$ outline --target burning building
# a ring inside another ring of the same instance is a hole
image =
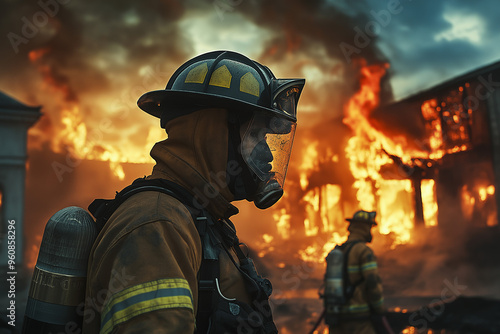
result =
[[[386,178],[411,179],[414,197],[415,227],[422,225],[437,225],[443,228],[456,228],[469,226],[488,227],[498,226],[498,207],[500,198],[494,195],[500,180],[500,129],[498,125],[500,112],[500,95],[498,79],[500,78],[500,63],[495,63],[450,80],[393,104],[380,107],[371,114],[375,125],[393,137],[405,137],[408,145],[405,150],[417,152],[405,163],[400,156],[389,155],[397,168],[397,173],[392,173],[387,168],[384,174]],[[425,206],[433,206],[433,216],[426,216]],[[433,194],[433,198],[426,197],[430,189]]]
[[[330,242],[325,246],[321,255],[346,238],[343,220],[358,208],[377,211],[380,222],[379,232],[385,236],[391,247],[409,242],[414,231],[421,227],[433,228],[488,227],[498,226],[497,200],[495,190],[500,175],[498,151],[496,147],[500,145],[498,124],[499,104],[498,78],[500,74],[500,62],[458,77],[394,103],[379,103],[380,79],[384,76],[387,65],[362,66],[360,73],[360,88],[345,106],[343,118],[328,121],[309,132],[298,145],[299,154],[291,168],[287,186],[289,192],[275,216],[278,228],[285,227],[279,234],[288,239],[293,233],[305,236],[329,235]],[[324,257],[318,256],[316,247],[306,251],[322,261]],[[304,253],[304,259],[310,258]]]

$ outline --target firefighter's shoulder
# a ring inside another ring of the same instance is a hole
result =
[[[366,243],[362,242],[356,243],[353,247],[352,253],[357,255],[355,256],[359,258],[360,258],[362,262],[372,262],[377,260],[377,259],[374,252],[371,247],[369,247]]]
[[[191,215],[187,208],[178,200],[164,193],[153,191],[146,191],[135,194],[122,203],[111,216],[98,237],[98,244],[103,245],[105,249],[111,247],[126,235],[140,227],[149,224],[160,224],[168,229],[173,228],[179,233],[183,235],[189,234],[191,238],[195,239],[198,234]]]
[[[130,229],[134,229],[143,224],[151,222],[164,221],[169,222],[181,228],[192,223],[192,216],[186,206],[178,200],[173,197],[161,192],[153,191],[145,191],[134,195],[127,199],[114,213],[110,218],[109,223],[111,227],[114,224],[126,225],[121,227],[126,231]]]

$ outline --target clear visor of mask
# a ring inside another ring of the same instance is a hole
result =
[[[249,121],[241,127],[241,149],[242,157],[255,175],[263,182],[267,182],[272,179],[276,180],[281,187],[283,187],[285,179],[295,133],[296,123],[286,119],[262,113],[256,112]]]

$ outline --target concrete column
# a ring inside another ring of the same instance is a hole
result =
[[[9,257],[9,223],[14,226],[15,235],[11,232],[10,236],[15,236],[15,258],[16,267],[20,266],[24,261],[23,253],[24,247],[23,236],[24,232],[24,199],[27,150],[27,131],[36,121],[41,116],[40,107],[30,107],[23,104],[0,92],[0,189],[2,189],[2,216],[0,230],[0,265],[7,265]],[[11,249],[14,244],[11,240]]]
[[[487,101],[487,105],[489,118],[492,149],[493,161],[493,167],[495,178],[495,198],[497,210],[497,221],[500,223],[500,154],[500,89],[495,89],[488,97]]]

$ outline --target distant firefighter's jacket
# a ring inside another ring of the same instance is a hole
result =
[[[355,289],[353,295],[348,304],[341,309],[342,318],[347,319],[358,319],[362,318],[367,319],[372,313],[383,313],[383,293],[381,281],[378,271],[377,260],[371,248],[367,246],[362,236],[352,231],[347,242],[358,241],[362,241],[354,244],[349,254],[347,266],[348,273],[351,284],[361,281]]]
[[[197,274],[202,260],[202,245],[191,215],[181,202],[163,193],[147,191],[132,196],[117,209],[99,235],[93,247],[89,261],[84,320],[84,333],[194,333],[198,296]],[[215,218],[227,218],[238,211],[230,202],[233,198],[225,183],[228,139],[225,110],[207,109],[174,119],[167,124],[168,139],[155,145],[150,154],[157,161],[152,173],[148,178],[163,178],[177,183],[193,194]],[[222,295],[247,303],[251,302],[241,275],[226,253],[220,252],[220,287]],[[238,263],[237,257],[232,253],[234,260]]]

